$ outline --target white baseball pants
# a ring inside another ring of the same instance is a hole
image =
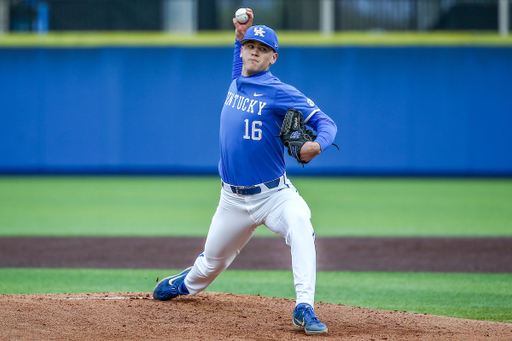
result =
[[[270,189],[261,184],[262,192],[254,195],[240,195],[234,194],[229,186],[224,184],[221,193],[219,205],[212,221],[206,241],[204,251],[196,260],[192,269],[185,279],[185,285],[192,296],[202,291],[223,271],[229,266],[253,235],[256,228],[263,224],[272,232],[285,238],[286,244],[291,247],[292,265],[296,298],[296,304],[307,303],[314,307],[314,301],[316,278],[316,255],[314,231],[311,222],[311,213],[307,204],[294,187],[287,177],[283,176],[278,187]]]

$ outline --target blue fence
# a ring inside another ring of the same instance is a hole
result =
[[[232,48],[196,48],[166,47],[160,48],[0,48],[0,173],[28,174],[64,173],[151,174],[215,174],[219,155],[218,140],[219,115],[230,83]],[[301,174],[364,175],[512,175],[512,91],[512,49],[487,47],[367,47],[303,48],[283,47],[271,71],[283,81],[296,86],[337,122],[338,130],[337,143],[342,151],[331,148],[303,169],[289,157],[289,173]]]

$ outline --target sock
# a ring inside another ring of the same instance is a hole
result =
[[[184,280],[183,280],[180,285],[179,287],[179,291],[182,295],[186,295],[190,293],[189,292],[185,285]]]

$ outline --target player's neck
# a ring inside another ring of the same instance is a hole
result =
[[[242,69],[242,76],[247,77],[249,77],[265,73],[265,72],[269,71],[269,68],[265,69],[267,70],[252,72],[251,72],[247,70]]]

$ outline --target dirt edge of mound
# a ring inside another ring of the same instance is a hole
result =
[[[302,332],[295,331],[292,324],[292,313],[295,302],[291,300],[258,296],[217,293],[201,293],[195,296],[183,296],[178,299],[164,302],[154,300],[149,292],[124,293],[41,294],[0,295],[1,319],[0,340],[82,340],[86,339],[109,340],[171,339],[192,340],[290,340],[311,339]],[[361,340],[512,340],[512,324],[465,319],[354,307],[339,304],[315,303],[315,310],[318,318],[328,326],[329,332],[314,339]]]

